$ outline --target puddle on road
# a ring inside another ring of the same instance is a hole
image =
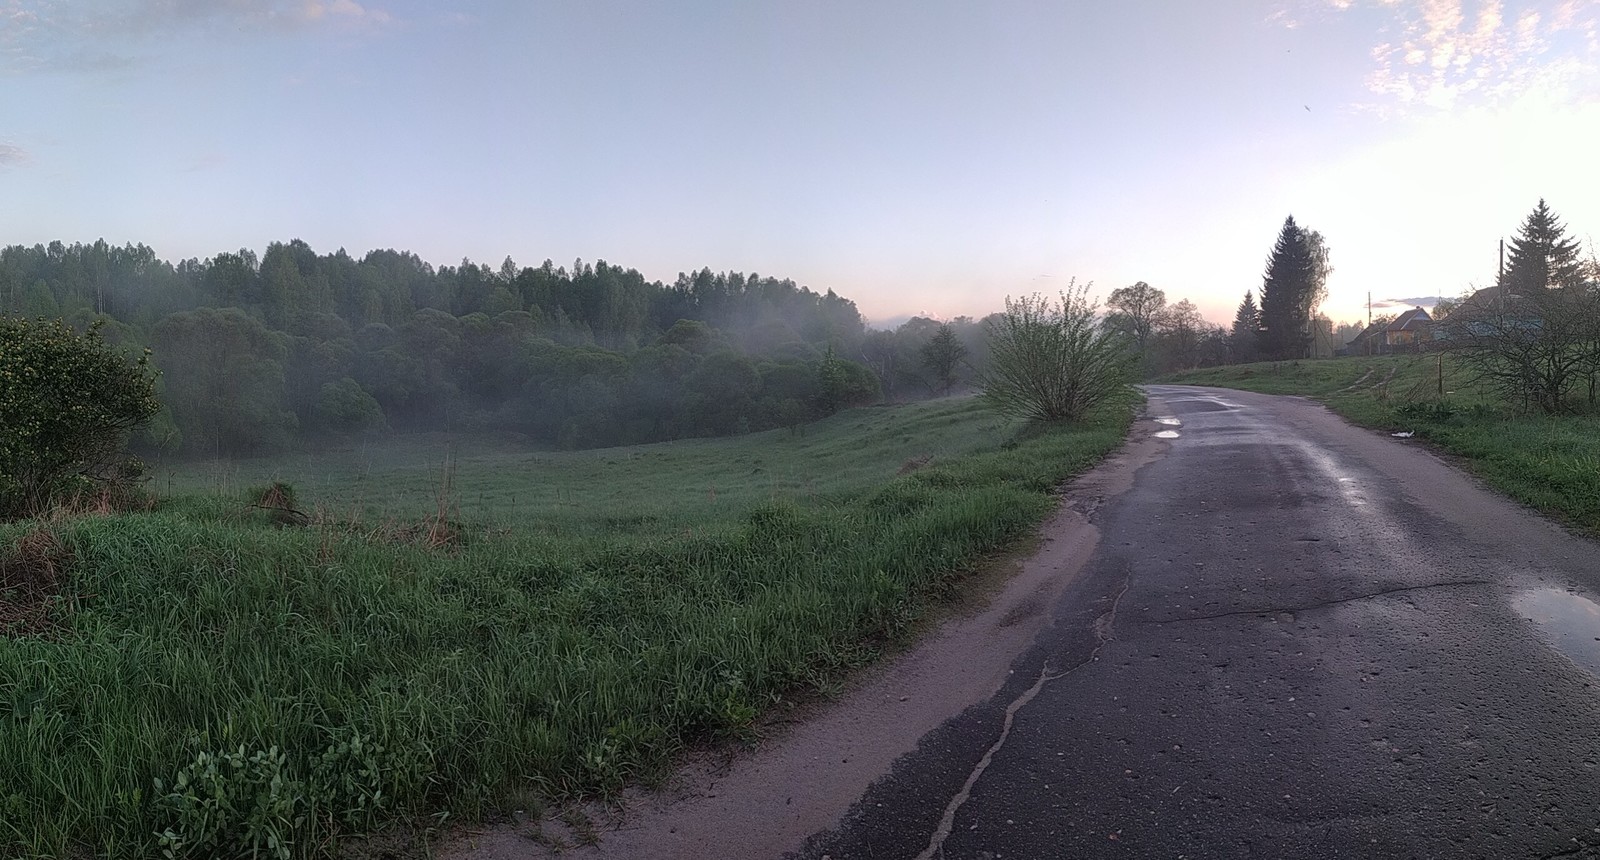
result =
[[[1245,408],[1242,404],[1234,403],[1215,396],[1181,396],[1168,395],[1160,397],[1164,404],[1186,404],[1187,408],[1183,410],[1193,412],[1228,411]]]
[[[1172,426],[1182,426],[1182,421],[1174,417],[1159,417],[1154,419],[1155,423]]]
[[[1600,605],[1581,596],[1559,588],[1540,588],[1523,592],[1512,599],[1513,605],[1519,614],[1530,619],[1537,624],[1543,637],[1569,658],[1587,670],[1600,675]]]
[[[1155,438],[1172,439],[1179,438],[1180,434],[1177,431],[1169,430],[1161,431],[1154,434]]]

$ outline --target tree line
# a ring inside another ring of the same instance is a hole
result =
[[[75,244],[15,245],[0,250],[0,315],[65,319],[81,330],[97,322],[108,344],[152,350],[163,411],[143,432],[141,444],[195,455],[266,452],[320,437],[349,438],[394,429],[516,433],[545,444],[586,447],[743,432],[799,424],[842,408],[879,399],[879,379],[863,362],[868,332],[855,304],[829,290],[820,294],[786,279],[703,269],[666,284],[605,262],[521,267],[508,258],[497,269],[471,262],[434,268],[412,253],[378,249],[357,260],[343,250],[321,255],[299,240],[272,244],[261,257],[247,250],[169,264],[144,245]]]
[[[1512,409],[1547,413],[1600,412],[1600,262],[1592,250],[1587,254],[1543,198],[1524,219],[1507,246],[1505,260],[1492,285],[1436,304],[1429,326],[1416,333],[1418,348],[1450,351]],[[1142,281],[1110,292],[1103,324],[1123,333],[1138,355],[1145,375],[1223,364],[1325,357],[1364,330],[1359,324],[1335,325],[1320,311],[1331,270],[1328,246],[1320,233],[1297,224],[1292,216],[1285,220],[1266,263],[1260,290],[1246,290],[1228,329],[1205,321],[1187,299],[1169,304],[1164,292]],[[1394,317],[1380,316],[1372,322],[1379,329]]]
[[[1259,294],[1253,288],[1246,291],[1230,328],[1205,321],[1196,305],[1186,299],[1169,304],[1165,292],[1143,281],[1111,291],[1106,301],[1105,324],[1124,333],[1137,352],[1143,373],[1151,375],[1193,368],[1267,360],[1293,360],[1331,352],[1334,331],[1331,322],[1318,311],[1327,294],[1327,279],[1332,270],[1327,243],[1319,232],[1298,225],[1292,215],[1286,218],[1267,261]]]

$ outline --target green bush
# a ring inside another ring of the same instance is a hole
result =
[[[33,516],[63,498],[107,491],[118,496],[142,476],[143,464],[121,452],[128,435],[156,414],[160,407],[154,392],[156,373],[150,368],[148,351],[134,360],[101,340],[98,322],[81,335],[61,320],[30,320],[0,316],[0,426],[6,429],[0,440],[0,518]]]
[[[370,436],[384,429],[386,422],[380,405],[375,398],[351,378],[346,377],[336,382],[325,383],[321,388],[315,408],[315,416],[318,424],[324,429],[336,434],[355,437]]]
[[[1053,302],[1041,294],[1006,300],[1006,310],[985,322],[992,362],[982,378],[985,401],[1000,414],[1042,422],[1079,422],[1100,405],[1128,391],[1134,358],[1127,335],[1101,324],[1095,302],[1088,297],[1088,287],[1072,284]]]

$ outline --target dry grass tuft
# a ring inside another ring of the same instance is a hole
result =
[[[45,634],[57,626],[52,611],[64,585],[73,560],[72,553],[51,530],[37,529],[22,536],[0,554],[0,635],[19,636]]]
[[[302,527],[310,525],[311,517],[296,508],[296,499],[293,487],[280,481],[275,481],[265,486],[251,490],[249,494],[254,500],[251,506],[266,511],[270,522],[279,527]]]
[[[926,454],[906,460],[899,469],[897,475],[906,475],[926,467],[932,462],[933,458],[932,454]]]

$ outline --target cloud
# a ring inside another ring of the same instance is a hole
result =
[[[381,25],[392,21],[390,14],[382,9],[365,6],[355,0],[122,0],[118,2],[88,2],[78,0],[65,5],[72,6],[71,19],[79,29],[111,34],[159,32],[202,24],[218,24],[226,26],[295,29],[331,25]]]
[[[1273,21],[1285,26],[1312,25],[1326,21],[1330,14],[1357,26],[1370,22],[1375,28],[1366,87],[1383,101],[1366,107],[1448,111],[1469,107],[1502,105],[1531,94],[1561,102],[1585,102],[1600,97],[1600,0],[1337,0],[1292,0]]]
[[[390,23],[392,19],[388,12],[380,9],[365,7],[354,0],[303,0],[293,15],[302,23],[312,24],[322,22],[360,23],[374,25],[381,25]]]
[[[124,68],[135,62],[126,49],[189,31],[213,29],[246,33],[299,32],[334,29],[357,31],[378,28],[395,22],[388,10],[357,0],[0,0],[0,72],[59,71],[102,71]]]
[[[1376,300],[1372,302],[1371,307],[1375,310],[1403,307],[1407,308],[1414,307],[1430,308],[1438,304],[1442,297],[1436,296],[1424,296],[1407,298]]]
[[[20,165],[28,162],[31,158],[30,154],[23,148],[10,144],[0,143],[0,168]]]

